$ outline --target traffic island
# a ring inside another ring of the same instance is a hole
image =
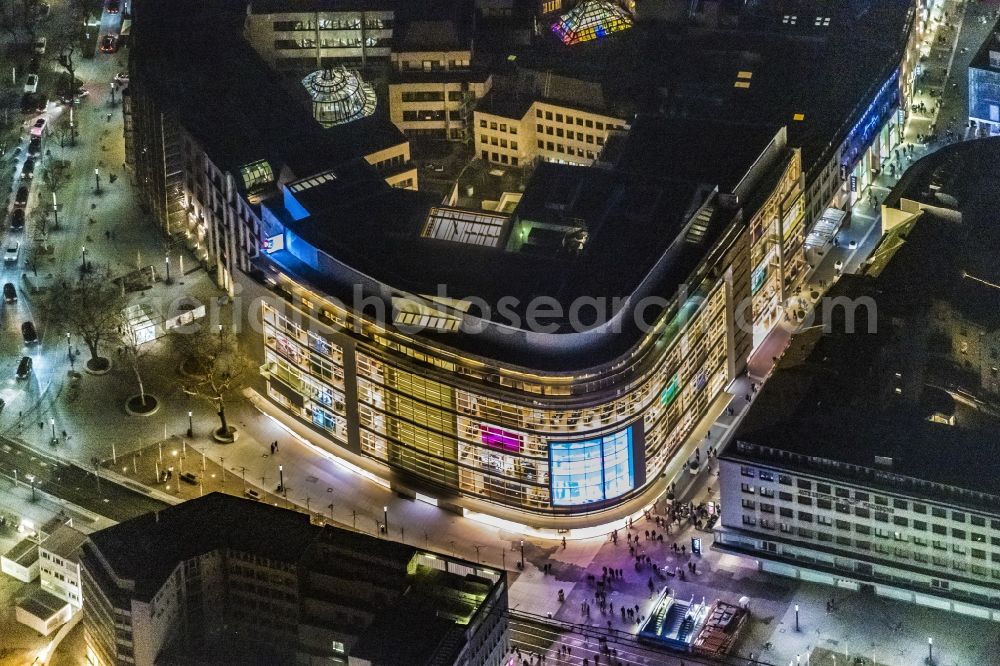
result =
[[[214,440],[220,443],[234,443],[238,437],[237,428],[228,425],[224,430],[222,427],[213,429],[212,436]]]
[[[112,367],[112,363],[110,359],[103,357],[96,357],[87,360],[85,364],[85,370],[88,374],[95,375],[103,375],[109,372]]]
[[[156,413],[160,406],[157,398],[148,394],[143,395],[135,395],[127,399],[125,403],[125,411],[132,416],[150,416]]]

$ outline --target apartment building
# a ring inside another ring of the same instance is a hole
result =
[[[389,78],[388,95],[391,121],[408,137],[423,136],[452,141],[469,141],[472,136],[472,116],[475,105],[490,89],[491,77],[485,69],[474,67],[471,36],[465,35],[457,22],[449,20],[411,21],[402,26],[390,57],[392,70]]]
[[[307,515],[217,493],[116,525],[91,535],[83,551],[84,623],[88,663],[96,666],[130,664],[151,666],[167,659],[197,659],[205,663],[244,663],[389,666],[401,663],[412,665],[499,666],[508,649],[506,575],[487,567],[346,530],[312,525]]]
[[[43,589],[71,605],[75,611],[82,607],[82,586],[79,559],[82,547],[87,538],[85,534],[66,524],[59,527],[39,545],[39,572],[40,584]]]
[[[1000,31],[996,26],[971,61],[968,70],[968,82],[969,120],[975,124],[981,135],[994,135],[1000,133]]]
[[[1000,239],[992,222],[979,216],[937,211],[932,207],[916,213],[886,233],[863,274],[843,276],[816,317],[819,323],[798,334],[720,458],[721,523],[714,548],[753,558],[763,570],[1000,621],[1000,488],[994,453],[1000,348],[995,250]],[[997,168],[996,143],[968,148],[975,158],[942,155],[914,177],[912,195],[925,191],[943,159],[964,175],[960,195],[974,211],[992,196],[985,191]]]

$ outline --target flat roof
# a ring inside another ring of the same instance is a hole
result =
[[[31,538],[25,538],[17,543],[3,555],[4,558],[26,568],[38,560],[38,543]]]
[[[176,109],[183,126],[196,137],[216,165],[228,171],[261,159],[269,160],[277,174],[285,165],[299,178],[328,167],[332,157],[339,162],[404,143],[406,139],[388,117],[387,104],[381,99],[373,115],[342,125],[324,128],[314,119],[307,94],[298,77],[285,77],[271,69],[241,35],[247,4],[236,0],[150,0],[137,9],[132,34],[130,63],[133,68],[130,94],[146,92],[157,98],[164,109]]]
[[[332,604],[359,605],[359,600],[324,584],[312,585],[308,573],[372,583],[390,597],[379,606],[363,608],[373,616],[371,622],[357,632],[361,638],[351,654],[379,656],[378,663],[414,666],[430,662],[450,633],[463,631],[466,622],[503,578],[491,579],[434,570],[420,564],[417,556],[457,563],[462,570],[477,567],[471,563],[428,553],[413,546],[329,526],[314,526],[306,514],[220,493],[213,493],[151,514],[147,514],[92,534],[91,541],[119,577],[135,581],[135,598],[150,599],[180,562],[215,550],[230,549],[298,566],[302,575],[301,598],[329,599]],[[305,602],[303,622],[324,626],[332,621],[326,614],[310,616]],[[462,645],[459,641],[443,652]],[[92,561],[88,569],[101,567]]]
[[[63,558],[68,558],[73,556],[78,553],[81,547],[87,541],[87,536],[82,532],[68,525],[61,525],[44,540],[41,544],[41,548]]]
[[[843,276],[827,297],[850,303],[874,303],[877,310],[877,331],[868,333],[865,306],[859,309],[854,333],[847,333],[843,307],[831,308],[832,332],[816,327],[795,335],[772,376],[767,380],[722,456],[800,468],[847,479],[863,478],[869,484],[899,490],[908,486],[896,477],[920,480],[1000,498],[1000,459],[995,454],[996,433],[1000,430],[1000,415],[990,406],[998,401],[997,379],[991,386],[978,367],[969,367],[959,349],[964,336],[1000,329],[1000,227],[995,222],[995,203],[1000,193],[1000,138],[951,146],[917,163],[889,201],[900,197],[935,202],[928,186],[947,164],[963,176],[955,180],[951,194],[960,202],[961,222],[948,214],[928,211],[912,222],[895,228],[881,240],[865,273]],[[940,320],[941,308],[958,314],[958,320]],[[954,425],[939,422],[954,416]]]
[[[62,609],[68,605],[67,601],[61,599],[41,588],[35,588],[30,591],[28,596],[18,603],[18,607],[30,613],[35,617],[47,622],[51,618],[59,613]]]

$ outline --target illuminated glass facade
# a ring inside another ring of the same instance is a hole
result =
[[[649,480],[657,478],[729,379],[725,285],[721,280],[693,296],[658,328],[632,366],[610,377],[578,379],[503,376],[475,361],[398,334],[336,330],[349,324],[352,315],[324,303],[317,313],[316,295],[287,284],[305,306],[288,307],[283,314],[272,305],[264,305],[265,372],[269,397],[343,446],[431,484],[489,502],[533,512],[555,514],[599,510],[641,491]]]
[[[633,461],[633,426],[619,432],[588,440],[567,442],[551,441],[549,447],[551,461],[552,499],[553,505],[575,505],[614,499],[633,489],[635,481]]]
[[[631,28],[633,23],[632,17],[620,7],[606,0],[586,0],[564,15],[552,26],[552,30],[560,37],[564,44],[570,45],[602,38],[612,33],[621,31]]]

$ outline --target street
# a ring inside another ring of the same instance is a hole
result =
[[[0,281],[17,285],[19,301],[4,305],[0,357],[7,374],[0,387],[6,406],[0,416],[0,487],[12,500],[8,512],[77,510],[85,523],[92,512],[116,521],[217,490],[244,496],[252,489],[261,500],[310,512],[321,521],[393,539],[504,568],[511,575],[510,607],[523,614],[512,623],[515,645],[523,652],[547,653],[548,663],[579,664],[599,653],[612,660],[581,628],[606,632],[621,663],[677,664],[683,661],[634,644],[638,623],[598,610],[588,574],[599,578],[607,567],[625,571],[608,596],[614,607],[639,606],[638,616],[647,615],[653,599],[648,582],[673,588],[679,597],[735,602],[750,596],[753,621],[735,651],[741,658],[782,665],[821,647],[838,660],[860,655],[880,665],[913,664],[922,657],[927,635],[935,635],[942,664],[991,663],[987,646],[975,638],[994,628],[976,620],[882,599],[873,599],[758,572],[754,563],[711,551],[711,534],[685,521],[671,526],[662,543],[644,535],[664,530],[639,510],[631,536],[660,571],[697,566],[687,580],[654,577],[652,567],[638,566],[629,550],[624,523],[570,531],[563,546],[562,535],[480,516],[461,516],[438,508],[434,502],[400,497],[377,479],[251,390],[230,403],[226,411],[241,435],[235,444],[217,444],[208,434],[219,424],[212,405],[190,398],[179,389],[175,364],[162,342],[153,343],[144,370],[146,390],[160,398],[164,408],[149,417],[126,417],[121,404],[137,391],[131,373],[109,352],[116,365],[109,374],[72,376],[87,358],[71,355],[82,343],[46,326],[35,306],[38,292],[74,278],[83,267],[110,278],[150,265],[162,266],[166,244],[138,205],[132,186],[121,170],[124,159],[120,97],[111,87],[116,74],[126,69],[126,52],[96,53],[79,61],[76,72],[90,94],[75,108],[50,101],[44,114],[49,128],[35,173],[58,167],[67,175],[53,194],[38,175],[32,181],[24,232],[4,231],[4,239],[23,243],[18,261],[3,266]],[[937,13],[915,105],[924,104],[928,111],[911,111],[904,140],[914,145],[878,176],[871,195],[881,201],[908,165],[946,142],[949,128],[961,139],[975,135],[965,125],[966,64],[991,27],[979,19],[995,11],[995,5],[946,1]],[[701,505],[718,500],[713,486],[715,467],[706,450],[723,445],[752,401],[754,384],[765,380],[795,332],[780,325],[755,349],[747,377],[737,378],[709,416],[695,427],[683,449],[685,458],[697,449],[711,462],[697,476],[683,475],[675,502]],[[880,208],[864,195],[853,208],[850,226],[841,231],[802,284],[802,293],[822,295],[843,272],[856,272],[877,242]],[[220,293],[193,257],[175,257],[176,285],[157,280],[141,298],[160,307],[186,296],[210,304]],[[25,380],[14,379],[14,369],[23,354],[33,358],[33,373]],[[116,34],[122,15],[102,14],[99,34]],[[37,344],[24,345],[20,327],[33,320],[41,337]],[[673,550],[694,537],[705,542],[701,557]],[[25,508],[31,489],[25,477],[35,477],[42,504]],[[15,166],[20,173],[30,138],[25,130]],[[71,107],[77,138],[73,146],[61,132],[69,123]],[[651,515],[667,516],[669,503],[664,498],[651,508]],[[803,630],[794,632],[793,606],[802,607]],[[830,595],[837,596],[837,611],[825,612]],[[94,459],[102,462],[102,480],[92,473]],[[196,482],[181,482],[181,472],[196,474]],[[245,316],[224,308],[219,317]],[[608,535],[620,529],[617,545]]]

